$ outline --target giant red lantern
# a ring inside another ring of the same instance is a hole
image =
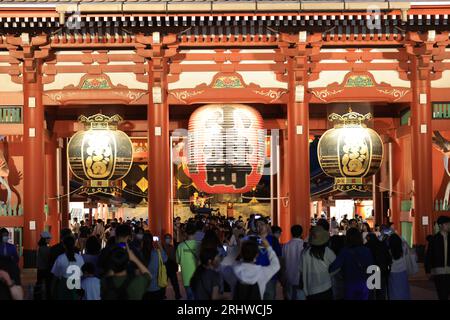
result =
[[[249,191],[257,185],[263,174],[265,150],[265,133],[263,127],[263,120],[258,111],[249,106],[238,104],[211,104],[199,108],[191,116],[189,122],[188,165],[189,175],[199,190],[209,193],[244,193]]]

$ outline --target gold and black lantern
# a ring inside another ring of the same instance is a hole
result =
[[[130,138],[123,132],[117,129],[118,123],[123,120],[118,114],[110,117],[101,114],[97,114],[89,117],[81,116],[78,121],[84,124],[84,130],[78,132],[70,139],[67,150],[67,155],[70,168],[73,174],[84,181],[83,186],[83,190],[89,194],[100,193],[104,193],[113,194],[120,191],[120,179],[127,175],[132,165],[133,159],[133,147]]]
[[[334,113],[328,117],[330,121],[336,123],[333,128],[325,132],[319,140],[317,152],[320,165],[323,171],[329,176],[335,179],[334,189],[345,191],[355,190],[360,191],[367,191],[368,188],[363,179],[376,173],[380,167],[383,159],[383,144],[381,139],[375,131],[367,127],[363,122],[372,119],[372,115],[368,113],[364,115],[354,112],[350,109],[348,113],[341,115]]]

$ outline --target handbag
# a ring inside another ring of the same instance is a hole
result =
[[[411,249],[408,248],[406,253],[405,254],[404,258],[405,258],[406,267],[408,275],[413,275],[417,273],[418,273],[419,269],[415,252]]]
[[[157,281],[158,287],[162,288],[166,288],[168,285],[168,280],[166,267],[164,263],[162,258],[161,251],[159,250],[157,250],[158,254],[158,276]]]

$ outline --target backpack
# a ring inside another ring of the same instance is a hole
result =
[[[258,283],[252,284],[246,284],[239,281],[237,281],[234,292],[233,299],[234,300],[262,300],[261,297],[259,289]]]
[[[130,284],[133,278],[129,276],[128,275],[126,279],[118,289],[114,284],[114,277],[110,276],[109,276],[105,278],[105,283],[103,288],[102,286],[102,291],[101,296],[102,300],[128,300],[128,293],[127,291]]]

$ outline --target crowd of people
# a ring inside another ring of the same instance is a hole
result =
[[[37,247],[37,280],[34,290],[34,300],[166,300],[168,285],[172,286],[175,299],[202,300],[230,299],[237,300],[272,300],[279,298],[290,300],[408,300],[412,298],[408,279],[410,275],[419,272],[415,253],[391,225],[375,226],[374,230],[358,216],[353,219],[344,218],[338,223],[335,218],[328,220],[325,216],[313,218],[305,239],[302,225],[293,225],[290,229],[290,240],[282,245],[280,238],[284,230],[272,224],[269,218],[253,213],[246,221],[222,216],[195,216],[182,223],[179,217],[174,219],[173,233],[164,235],[162,239],[152,234],[147,221],[133,219],[124,221],[116,219],[106,221],[98,220],[90,225],[83,221],[74,220],[70,228],[61,230],[58,244],[49,247],[51,235],[43,231]],[[448,235],[450,228],[450,217],[442,216],[437,221],[438,231],[428,237],[428,245],[425,257],[425,269],[434,279],[439,299],[448,300],[450,288],[450,247]],[[2,241],[0,245],[0,299],[24,299],[18,264],[19,258],[15,246],[8,243],[8,230],[4,228],[0,230]],[[369,286],[369,278],[374,271],[379,272],[379,280]],[[281,287],[282,296],[276,294]],[[377,266],[371,271],[370,266]]]

